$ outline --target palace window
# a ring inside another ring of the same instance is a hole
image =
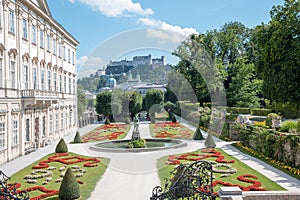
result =
[[[37,68],[33,68],[33,77],[34,89],[37,89]]]
[[[69,92],[71,95],[72,91],[71,92],[72,89],[72,85],[71,78],[69,78]]]
[[[51,71],[48,71],[48,90],[51,91]]]
[[[5,122],[1,122],[0,125],[0,151],[5,149],[5,140],[6,142],[5,137],[6,139],[5,134],[6,133],[5,126]]]
[[[10,76],[11,82],[11,88],[14,89],[15,89],[16,85],[16,78],[15,65],[15,61],[11,61],[10,64],[10,74],[11,78]]]
[[[60,92],[62,93],[63,92],[62,89],[62,75],[59,75],[60,81]]]
[[[18,120],[13,120],[12,125],[13,126],[12,129],[13,127],[12,132],[13,132],[12,135],[13,139],[12,137],[12,146],[16,146],[19,145],[18,136],[18,131],[19,133],[18,128]]]
[[[40,47],[43,48],[44,48],[44,34],[43,30],[40,30]]]
[[[28,65],[26,65],[28,64],[24,65],[24,73],[23,71],[24,75],[24,83],[25,89],[28,89],[28,78],[29,80],[28,76],[29,78],[28,73]]]
[[[49,132],[52,133],[53,131],[53,115],[51,114],[49,114]]]
[[[71,58],[70,49],[68,49],[68,62],[70,63],[71,62]]]
[[[23,18],[23,37],[24,39],[28,39],[28,24],[27,19]]]
[[[15,33],[15,12],[13,10],[9,10],[9,30],[11,33]]]
[[[57,93],[57,73],[54,73],[53,77],[54,79],[54,89]]]
[[[64,115],[65,114],[61,113],[61,131],[64,127]]]
[[[1,57],[0,59],[0,87],[4,86],[3,85],[3,61]]]
[[[45,90],[45,70],[43,69],[41,69],[41,90]]]
[[[56,39],[53,39],[53,53],[55,56],[57,52],[56,47],[57,49],[56,44]]]
[[[67,91],[67,79],[65,74],[64,76],[64,93],[68,92]]]
[[[25,132],[26,142],[29,142],[30,140],[30,132],[29,129],[30,131],[30,126],[29,121],[30,123],[29,119],[26,119],[25,128]]]
[[[51,41],[50,34],[47,34],[47,51],[49,51],[50,53],[51,49]]]
[[[55,114],[55,130],[56,132],[59,131],[59,115],[57,114]]]
[[[35,44],[37,43],[37,38],[36,27],[33,23],[32,28],[32,43]]]

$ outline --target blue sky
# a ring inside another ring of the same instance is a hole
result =
[[[88,75],[111,60],[127,58],[131,59],[133,54],[153,54],[154,56],[162,54],[167,55],[167,61],[172,64],[176,63],[176,58],[172,58],[170,54],[183,39],[186,36],[192,33],[204,33],[209,30],[218,29],[227,22],[233,21],[237,21],[242,23],[248,27],[253,27],[263,22],[266,23],[270,20],[269,12],[273,5],[283,4],[283,0],[184,0],[75,0],[47,0],[48,4],[54,19],[68,30],[80,43],[77,49],[78,76],[80,77]],[[152,35],[151,40],[148,40],[150,35]]]

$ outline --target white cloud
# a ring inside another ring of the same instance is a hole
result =
[[[93,57],[84,56],[80,57],[77,61],[77,65],[83,67],[102,67],[100,66],[104,63],[103,62],[102,58],[98,57]]]
[[[143,9],[140,3],[133,3],[132,0],[68,0],[72,3],[77,2],[88,5],[89,6],[103,14],[107,16],[114,17],[122,16],[128,14],[133,14],[140,15],[144,16],[153,14],[153,10],[149,8],[145,9]]]
[[[147,36],[149,37],[158,38],[164,40],[169,40],[174,43],[177,43],[182,41],[187,37],[192,34],[197,34],[198,32],[193,28],[183,28],[179,26],[174,26],[162,21],[149,18],[139,18],[138,23],[151,27],[158,28],[157,30],[152,29],[148,29],[147,32]]]

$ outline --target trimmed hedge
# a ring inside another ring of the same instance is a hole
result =
[[[208,133],[208,135],[204,143],[205,147],[208,148],[215,148],[216,146],[216,145],[213,138],[211,133]]]
[[[266,109],[258,108],[255,108],[251,109],[251,111],[252,115],[265,116],[266,116],[270,113],[272,113],[272,109]]]
[[[55,151],[55,153],[67,153],[68,152],[68,148],[66,143],[62,137],[61,139],[57,145]]]
[[[80,189],[76,179],[71,169],[72,168],[68,168],[63,179],[59,189],[59,199],[62,200],[72,200],[80,198]]]
[[[204,138],[200,129],[198,128],[200,127],[198,127],[195,132],[193,136],[193,140],[204,140]]]
[[[251,109],[249,108],[233,107],[232,106],[230,111],[234,113],[245,114],[251,114]]]

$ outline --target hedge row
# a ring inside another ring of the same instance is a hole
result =
[[[239,140],[242,144],[242,145],[253,149],[258,152],[261,152],[265,157],[274,159],[287,164],[290,166],[300,169],[300,156],[296,156],[300,154],[300,149],[299,145],[300,141],[300,135],[285,135],[273,130],[253,126],[249,126],[244,124],[229,124],[224,127],[222,134],[223,138],[229,138],[232,140]]]

